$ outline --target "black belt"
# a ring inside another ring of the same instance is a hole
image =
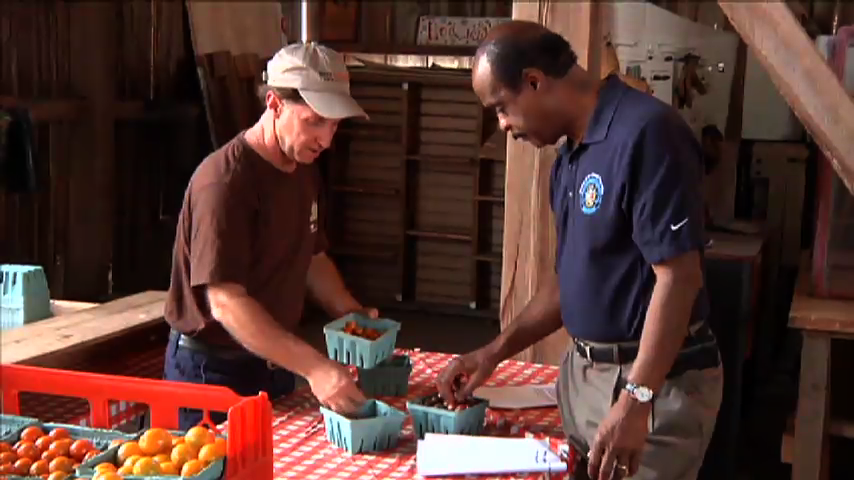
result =
[[[252,361],[264,361],[246,350],[213,345],[204,342],[182,333],[175,330],[170,330],[170,338],[177,338],[177,345],[180,347],[224,360],[233,361],[241,361],[245,362]],[[272,368],[270,363],[267,362],[269,368]]]
[[[716,367],[720,365],[720,357],[716,339],[707,325],[703,325],[687,338],[670,371],[668,378],[676,376],[687,371]],[[579,339],[573,339],[576,352],[584,359],[593,363],[618,364],[624,364],[632,362],[636,359],[639,349],[639,342],[607,345],[590,343]]]

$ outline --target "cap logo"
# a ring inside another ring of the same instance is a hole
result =
[[[333,73],[326,71],[317,71],[318,75],[320,76],[321,80],[328,82],[334,82],[335,80]]]

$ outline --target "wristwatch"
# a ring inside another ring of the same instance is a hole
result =
[[[653,391],[649,388],[645,386],[627,382],[624,388],[634,399],[641,403],[648,403],[653,399],[654,395]]]

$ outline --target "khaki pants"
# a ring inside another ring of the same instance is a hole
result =
[[[696,480],[713,432],[721,400],[723,381],[722,367],[702,370],[691,370],[677,377],[669,379],[655,397],[649,422],[649,435],[642,454],[640,470],[632,479],[641,480]],[[620,388],[631,368],[631,364],[620,365],[589,362],[575,351],[575,345],[571,344],[569,351],[562,363],[557,387],[558,403],[566,437],[573,435],[592,447],[598,427],[621,392]]]

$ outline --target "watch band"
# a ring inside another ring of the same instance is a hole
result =
[[[652,401],[654,397],[653,391],[649,388],[645,386],[636,384],[630,382],[626,382],[624,389],[636,400],[641,403],[647,403]]]

